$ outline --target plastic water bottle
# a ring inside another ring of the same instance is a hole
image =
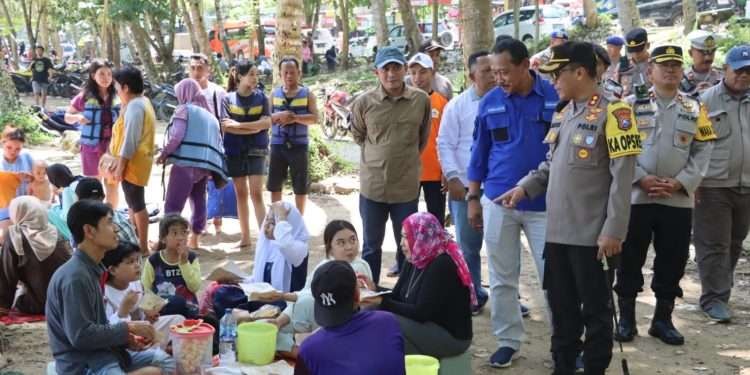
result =
[[[232,315],[232,309],[228,308],[225,311],[224,315],[220,321],[220,334],[219,353],[220,363],[222,366],[234,364],[236,360],[236,353],[235,349],[236,345],[237,329],[237,325],[236,321]]]

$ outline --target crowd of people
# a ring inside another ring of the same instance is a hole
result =
[[[564,30],[553,33],[549,48],[532,57],[523,41],[500,35],[491,51],[472,51],[466,63],[471,85],[456,96],[450,80],[438,72],[442,45],[428,41],[409,60],[397,47],[379,47],[374,61],[377,85],[358,97],[351,108],[352,139],[361,147],[359,208],[363,240],[349,221],[334,220],[324,228],[325,259],[308,272],[310,236],[304,221],[309,184],[309,128],[319,120],[315,96],[301,81],[304,60],[286,56],[277,63],[280,85],[266,94],[258,83],[258,67],[248,60],[232,65],[227,90],[212,82],[208,57],[198,54],[190,58],[189,77],[175,87],[178,104],[161,148],[155,148],[156,116],[144,91],[143,73],[129,65],[116,70],[105,60],[93,60],[85,87],[71,102],[64,119],[81,127],[81,176],[61,164],[47,165],[24,150],[25,134],[10,123],[4,128],[0,199],[3,251],[0,261],[0,312],[45,313],[57,374],[174,373],[168,337],[169,326],[198,318],[216,327],[214,351],[218,351],[218,322],[225,313],[242,314],[273,306],[281,313],[269,321],[278,326],[277,352],[296,361],[296,374],[404,374],[404,354],[422,354],[441,359],[465,354],[473,339],[472,318],[488,304],[497,347],[488,362],[493,367],[511,367],[524,341],[526,307],[520,304],[521,232],[525,234],[544,296],[543,313],[549,323],[554,374],[604,374],[611,361],[613,341],[630,342],[638,335],[635,299],[644,286],[642,269],[651,243],[655,251],[652,283],[657,303],[648,333],[671,346],[686,342],[671,318],[693,239],[701,284],[700,306],[710,320],[728,324],[733,276],[750,223],[750,140],[743,128],[750,118],[750,45],[739,45],[728,51],[723,68],[713,68],[717,37],[703,30],[690,35],[692,66],[686,69],[683,48],[668,43],[651,48],[646,30],[637,27],[624,36],[608,36],[605,46],[569,40]],[[252,247],[249,201],[253,204],[258,231],[251,280],[270,284],[275,291],[250,302],[233,278],[204,284],[197,249],[210,219],[220,232],[223,217],[239,218],[241,251]],[[145,193],[154,163],[170,166],[158,239],[150,243]],[[390,218],[397,251],[392,263],[382,259],[386,224]],[[389,262],[387,277],[398,277],[393,289],[383,295],[380,270]],[[481,247],[488,257],[489,289],[482,288]],[[288,179],[294,194],[294,204],[282,201],[282,188]],[[352,348],[346,360],[329,350],[334,346]],[[447,203],[457,240],[445,230]],[[180,216],[188,200],[192,209],[189,220]],[[294,334],[316,332],[300,344]],[[118,209],[121,189],[128,210]],[[270,192],[272,204],[267,209],[263,189]],[[421,195],[428,212],[417,212]]]

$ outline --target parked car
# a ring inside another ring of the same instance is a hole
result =
[[[444,22],[440,22],[438,25],[438,42],[450,50],[456,47],[458,39],[454,34],[454,30],[451,28]],[[405,52],[407,49],[406,33],[403,25],[395,25],[390,29],[389,36],[389,45],[403,48]],[[418,27],[422,36],[422,42],[429,41],[432,37],[432,23],[418,23]]]
[[[663,26],[677,25],[683,23],[683,4],[682,0],[635,0],[641,19],[652,19],[657,25]],[[697,0],[698,19],[703,23],[707,22],[724,21],[730,18],[735,13],[735,5],[734,0]],[[600,13],[609,14],[616,19],[618,14],[617,0],[604,0],[599,2],[598,7]]]
[[[62,52],[62,56],[64,60],[66,60],[74,57],[76,52],[76,49],[74,45],[70,43],[61,43]]]
[[[566,9],[552,5],[544,5],[540,7],[541,9],[541,16],[539,19],[539,24],[540,28],[539,32],[540,36],[545,35],[549,35],[552,31],[568,29],[571,25],[571,19]],[[534,18],[535,10],[535,6],[526,6],[520,8],[519,27],[519,38],[525,42],[529,42],[534,39],[536,24]],[[509,35],[514,35],[514,13],[512,10],[501,13],[493,21],[494,32],[496,36],[504,34]]]
[[[364,33],[360,36],[350,37],[349,45],[349,49],[351,56],[357,58],[364,57],[368,57],[373,55],[373,49],[377,43],[375,35],[371,35]]]
[[[335,36],[331,33],[330,29],[324,28],[317,28],[313,34],[313,52],[316,54],[323,55],[332,46],[337,46],[336,40]]]

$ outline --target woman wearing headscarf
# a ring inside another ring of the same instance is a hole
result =
[[[469,348],[473,336],[471,316],[471,307],[477,303],[471,276],[458,246],[434,215],[426,212],[417,212],[404,220],[402,228],[402,246],[407,261],[391,294],[381,297],[366,298],[360,303],[365,307],[379,304],[381,309],[394,313],[398,319],[404,337],[406,354],[421,354],[440,358],[458,355],[464,352]]]
[[[213,292],[213,309],[220,319],[225,309],[237,307],[251,312],[268,303],[273,304],[282,309],[286,307],[286,299],[295,300],[297,296],[291,296],[287,293],[299,291],[305,286],[307,273],[309,234],[301,214],[294,205],[287,202],[280,201],[272,204],[265,218],[256,246],[252,282],[259,283],[267,283],[273,286],[274,292],[265,293],[256,300],[247,303],[247,297],[234,285],[223,285]]]
[[[50,182],[55,188],[57,192],[59,204],[52,206],[48,212],[48,221],[56,228],[64,238],[68,240],[72,239],[72,235],[67,226],[67,214],[70,208],[78,199],[75,191],[78,183],[83,177],[79,175],[74,175],[66,165],[60,163],[51,165],[47,169],[47,176]]]
[[[156,163],[172,164],[166,195],[165,213],[181,213],[187,200],[190,199],[192,208],[191,227],[192,234],[188,242],[189,248],[197,248],[199,237],[206,225],[206,185],[210,177],[218,187],[225,185],[227,180],[225,159],[219,123],[210,110],[198,82],[192,79],[184,79],[176,86],[175,93],[179,104],[168,128],[167,141]]]
[[[29,314],[43,314],[46,298],[48,284],[55,270],[69,259],[71,254],[69,244],[47,220],[47,211],[44,205],[36,198],[32,196],[22,196],[14,199],[9,206],[11,223],[4,241],[0,255],[0,315],[8,314],[11,307],[15,307],[18,311]],[[14,301],[18,281],[24,284],[23,293]]]

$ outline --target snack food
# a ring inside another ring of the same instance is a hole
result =
[[[263,305],[262,307],[255,311],[250,314],[250,317],[255,320],[262,319],[266,319],[275,318],[280,312],[279,307],[272,305]]]
[[[146,292],[140,301],[138,307],[143,310],[150,311],[160,311],[168,302],[167,300],[160,297],[155,294],[150,292]]]

